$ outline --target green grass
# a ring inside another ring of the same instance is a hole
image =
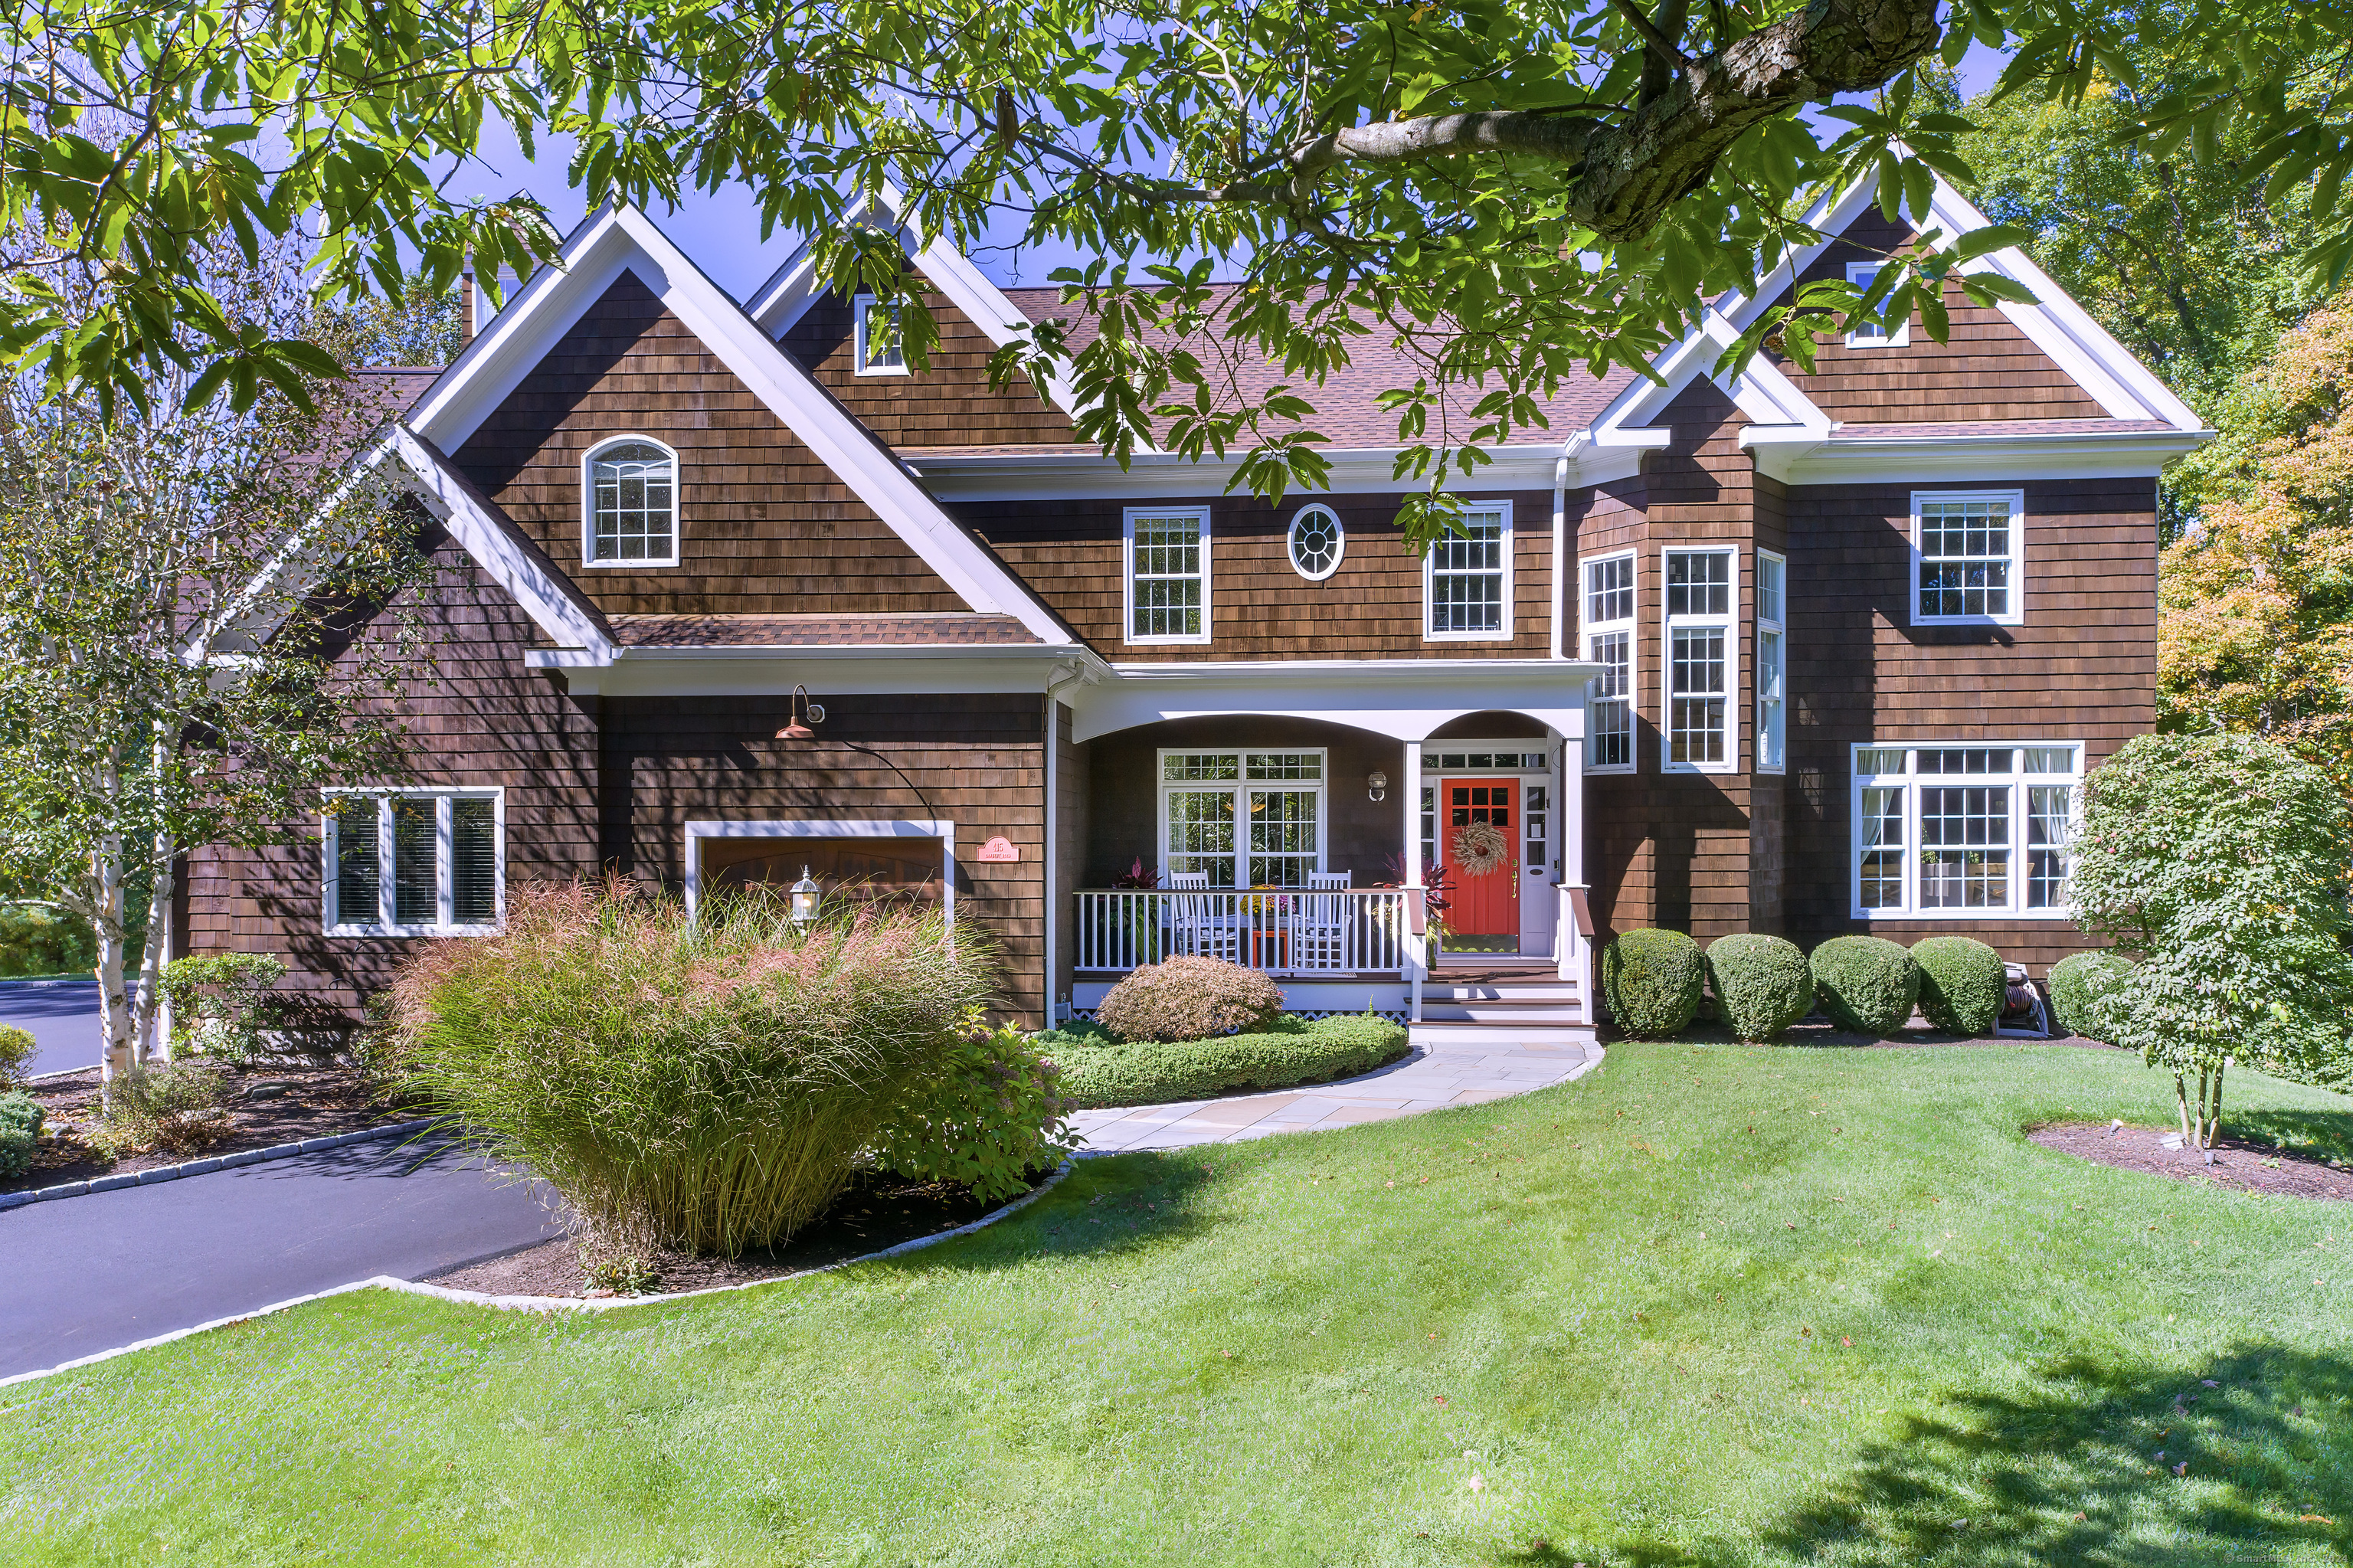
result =
[[[2052,1047],[1850,1051],[1623,1044],[1585,1082],[1465,1111],[1252,1145],[1087,1161],[1048,1201],[974,1238],[894,1262],[725,1297],[588,1318],[505,1315],[375,1293],[344,1298],[0,1394],[0,1553],[13,1563],[1146,1564],[2093,1564],[2344,1563],[2353,1537],[2353,1377],[2345,1207],[2242,1196],[2084,1164],[2024,1142],[2021,1126],[2051,1118],[2165,1119],[2170,1085],[2121,1054]],[[2353,1107],[2335,1096],[2246,1074],[2234,1077],[2233,1126],[2353,1158]]]

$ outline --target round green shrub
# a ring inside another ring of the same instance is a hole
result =
[[[23,1175],[30,1168],[45,1117],[45,1108],[28,1094],[20,1091],[0,1094],[0,1180]]]
[[[1900,1029],[1910,1017],[1920,993],[1920,969],[1909,952],[1894,942],[1876,938],[1853,936],[1832,938],[1818,947],[1808,960],[1817,1000],[1838,1028],[1881,1038]]]
[[[2069,956],[2050,969],[2048,979],[2050,996],[2058,1024],[2071,1034],[2092,1039],[2103,1039],[2095,1016],[2094,1001],[2119,984],[2137,967],[2132,961],[2112,951],[2084,951]]]
[[[1198,1040],[1228,1033],[1262,1029],[1282,1014],[1282,994],[1265,974],[1218,958],[1176,957],[1136,969],[1113,986],[1096,1010],[1099,1022],[1126,1041],[1164,1043]]]
[[[1699,946],[1689,936],[1672,930],[1643,928],[1621,933],[1603,948],[1599,968],[1603,1000],[1615,1024],[1629,1036],[1640,1039],[1671,1039],[1689,1025],[1703,1000],[1706,967]]]
[[[1795,944],[1778,937],[1753,933],[1725,936],[1711,942],[1704,953],[1706,971],[1721,1016],[1741,1040],[1754,1042],[1770,1041],[1807,1014],[1813,1005],[1813,985],[1804,953]]]
[[[1371,1014],[1344,1014],[1307,1022],[1284,1014],[1264,1032],[1171,1043],[1121,1042],[1065,1030],[1033,1038],[1032,1044],[1048,1052],[1059,1074],[1056,1086],[1067,1104],[1087,1108],[1157,1104],[1211,1097],[1227,1093],[1270,1090],[1353,1076],[1399,1058],[1409,1050],[1407,1027]]]
[[[1974,1037],[1990,1034],[2000,1018],[2007,997],[2007,970],[1998,951],[1975,939],[1955,936],[1926,938],[1909,949],[1920,971],[1918,1006],[1934,1029]]]
[[[0,1025],[0,1087],[20,1082],[25,1068],[36,1054],[37,1044],[29,1031],[15,1026]]]

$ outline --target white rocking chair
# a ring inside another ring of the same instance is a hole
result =
[[[1353,873],[1309,872],[1307,894],[1294,895],[1294,913],[1291,924],[1291,964],[1294,970],[1350,971],[1348,917],[1352,901],[1335,895],[1351,887]]]
[[[1221,959],[1232,962],[1240,962],[1241,938],[1238,921],[1217,907],[1220,895],[1209,891],[1208,873],[1169,873],[1166,884],[1176,895],[1170,901],[1172,951],[1179,955]]]

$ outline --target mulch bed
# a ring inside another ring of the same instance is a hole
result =
[[[903,1179],[877,1172],[860,1173],[828,1212],[778,1247],[744,1254],[734,1260],[666,1251],[651,1260],[658,1276],[645,1289],[659,1292],[688,1291],[771,1279],[851,1258],[955,1228],[983,1217],[1019,1197],[997,1202],[977,1200],[959,1186],[907,1183]],[[576,1240],[565,1239],[543,1243],[427,1277],[429,1283],[483,1294],[596,1298],[617,1293],[590,1287]]]
[[[229,1135],[198,1151],[149,1151],[110,1160],[83,1139],[100,1118],[100,1075],[96,1067],[26,1086],[47,1109],[45,1130],[31,1171],[0,1181],[0,1192],[33,1189],[339,1134],[416,1118],[417,1111],[376,1100],[351,1065],[306,1064],[223,1067]],[[247,1098],[248,1090],[284,1086],[268,1097]]]
[[[2259,1145],[2223,1136],[2209,1165],[2204,1153],[2186,1148],[2166,1149],[2162,1140],[2179,1138],[2179,1129],[2090,1123],[2061,1123],[2031,1129],[2027,1136],[2038,1145],[2110,1167],[2197,1181],[2252,1193],[2353,1202],[2353,1172],[2324,1160],[2288,1154],[2270,1145]]]

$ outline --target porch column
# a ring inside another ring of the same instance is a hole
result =
[[[1419,833],[1419,810],[1422,784],[1422,742],[1409,741],[1405,743],[1402,783],[1404,838],[1401,861],[1404,871],[1403,882],[1408,885],[1420,885],[1423,875]]]

